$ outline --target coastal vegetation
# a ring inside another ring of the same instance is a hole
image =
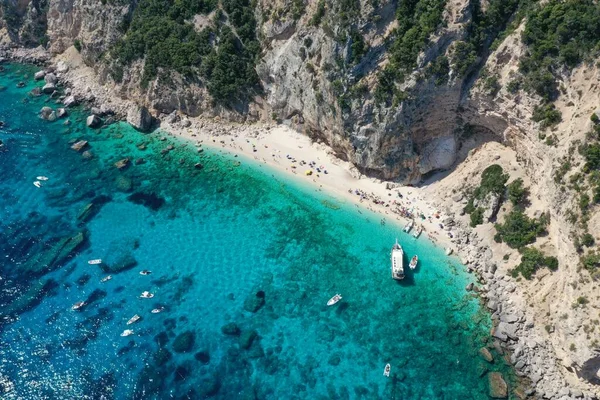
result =
[[[171,71],[176,71],[187,79],[196,80],[203,78],[213,99],[218,103],[227,105],[250,95],[258,81],[254,67],[260,48],[256,35],[256,21],[254,17],[253,8],[249,0],[225,0],[221,2],[223,8],[219,9],[215,0],[141,0],[133,13],[131,21],[123,26],[124,35],[114,46],[111,51],[111,75],[117,81],[122,81],[124,68],[137,60],[143,60],[144,66],[141,81],[142,86],[146,86],[152,80],[159,76],[167,78]],[[216,10],[212,25],[198,32],[189,21],[196,14],[206,14]]]
[[[547,257],[538,249],[531,247],[524,247],[519,250],[521,254],[521,261],[519,265],[510,271],[511,277],[516,278],[520,274],[526,279],[531,279],[534,273],[539,269],[543,267],[546,267],[552,271],[556,271],[558,268],[558,260],[554,256]]]
[[[499,202],[502,202],[504,196],[506,191],[506,183],[510,176],[504,172],[501,166],[497,164],[493,164],[485,169],[482,173],[481,178],[480,185],[474,189],[465,208],[465,212],[470,214],[470,225],[474,227],[485,222],[484,221],[483,216],[485,211],[481,204],[490,196],[497,197]]]
[[[548,217],[543,215],[539,218],[530,218],[520,209],[516,208],[505,217],[504,223],[497,223],[495,226],[497,232],[494,238],[497,242],[505,242],[509,247],[518,249],[535,242],[536,238],[546,232],[546,227],[549,221]]]

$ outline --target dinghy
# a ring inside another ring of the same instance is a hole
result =
[[[123,331],[120,335],[122,337],[124,337],[132,335],[135,332],[132,330],[127,329]]]
[[[409,264],[410,269],[413,270],[417,267],[418,261],[418,257],[416,254],[411,260]]]
[[[388,365],[387,363],[384,369],[383,375],[387,377],[389,377],[389,375],[391,370],[391,366],[388,362]]]
[[[102,260],[100,259],[93,259],[88,261],[88,264],[93,265],[97,265],[102,263]]]
[[[130,325],[140,320],[141,318],[140,316],[136,314],[137,315],[135,315],[131,318],[128,320],[127,325]]]
[[[341,300],[342,298],[341,294],[337,294],[331,298],[327,303],[328,306],[331,306],[335,304]]]
[[[86,303],[83,301],[81,301],[76,303],[72,306],[72,310],[78,310],[82,308]]]
[[[140,296],[140,298],[145,298],[149,299],[154,297],[154,294],[151,293],[147,291],[144,291]]]

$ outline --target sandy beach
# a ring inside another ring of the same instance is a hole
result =
[[[314,185],[316,191],[324,191],[355,204],[358,210],[369,210],[381,216],[381,223],[395,223],[401,230],[411,219],[415,221],[415,227],[421,225],[423,229],[421,237],[426,237],[435,242],[441,247],[453,249],[453,232],[443,225],[443,221],[446,217],[442,212],[426,202],[419,188],[404,186],[364,176],[351,164],[337,158],[325,144],[315,143],[308,137],[284,125],[268,125],[264,124],[244,125],[224,125],[197,119],[193,119],[190,126],[186,128],[173,124],[162,123],[160,130],[170,135],[188,140],[200,148],[205,147],[219,150],[232,155],[240,155],[272,167],[295,179]]]

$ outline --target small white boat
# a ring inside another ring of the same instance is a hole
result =
[[[102,283],[106,282],[112,279],[112,277],[113,276],[109,275],[105,277],[100,280],[101,284]]]
[[[97,265],[102,263],[102,260],[100,259],[93,259],[88,261],[88,264],[93,265]]]
[[[156,314],[162,312],[164,309],[164,307],[158,307],[160,308],[156,308],[152,310],[151,309],[151,313]]]
[[[122,337],[124,337],[132,335],[134,332],[133,330],[127,329],[123,331],[120,335]]]
[[[151,273],[151,271],[147,270],[142,270],[141,272],[140,270],[140,275],[150,275]]]
[[[327,303],[327,306],[331,306],[335,304],[341,300],[342,298],[341,294],[337,294],[331,298]]]
[[[41,188],[41,182],[39,181],[34,181],[33,184],[35,186],[38,188]]]
[[[144,291],[140,296],[140,298],[147,298],[147,299],[155,297],[153,296],[155,295],[147,291]]]
[[[410,220],[405,226],[403,230],[407,233],[412,229],[414,225],[414,221],[412,220]]]
[[[40,181],[48,181],[49,178],[45,176],[37,176],[36,179]]]
[[[76,303],[72,306],[72,310],[78,310],[82,308],[86,303],[83,301],[81,301]]]
[[[451,248],[446,248],[445,254],[448,256],[452,254],[453,253],[453,249]]]
[[[416,238],[418,238],[422,232],[423,230],[423,228],[420,224],[415,230],[413,233],[413,237]]]
[[[131,318],[128,320],[127,325],[130,325],[140,320],[141,318],[140,316],[136,314],[137,315],[135,315]]]
[[[409,268],[412,270],[413,270],[417,267],[418,261],[418,256],[416,255],[414,256],[413,256],[409,264]]]
[[[389,375],[391,370],[391,366],[388,362],[388,365],[387,363],[384,369],[383,375],[387,377],[389,377]]]

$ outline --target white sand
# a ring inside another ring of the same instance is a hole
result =
[[[263,163],[283,172],[292,178],[313,184],[316,190],[322,190],[334,196],[354,203],[359,210],[368,209],[378,214],[388,223],[396,222],[398,229],[402,229],[409,220],[399,214],[402,209],[410,211],[415,217],[415,222],[423,226],[422,237],[428,237],[443,247],[453,248],[452,240],[449,236],[450,232],[439,227],[445,217],[440,211],[432,207],[423,199],[421,189],[412,187],[400,186],[390,190],[386,189],[386,182],[364,176],[352,165],[336,157],[328,146],[313,142],[307,137],[283,125],[231,125],[215,124],[200,120],[192,120],[192,126],[185,128],[163,124],[162,130],[174,136],[190,140],[197,145],[218,149],[231,154],[239,154]],[[366,195],[363,199],[355,192],[357,189]],[[315,161],[314,169],[310,167],[309,163]],[[319,173],[316,168],[324,167]],[[419,218],[422,213],[427,219]],[[305,174],[312,169],[312,175]],[[378,199],[378,204],[372,200]]]

